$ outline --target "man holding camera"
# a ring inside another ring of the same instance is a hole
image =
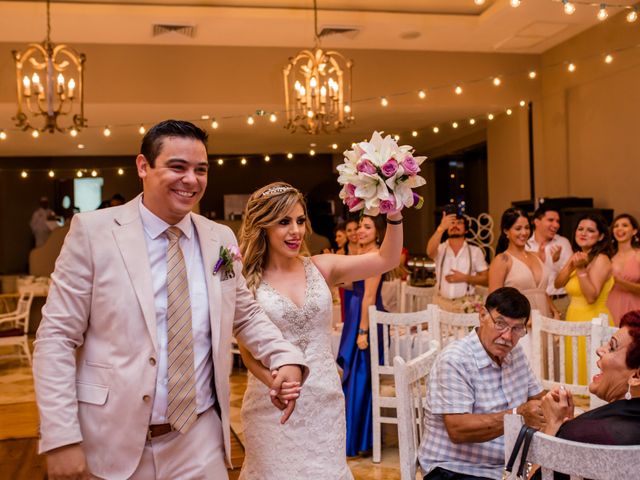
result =
[[[462,313],[464,300],[475,293],[475,285],[488,285],[488,267],[481,249],[477,246],[471,245],[464,239],[468,229],[468,219],[460,212],[452,213],[445,209],[440,224],[428,241],[426,250],[429,257],[433,259],[436,265],[436,291],[433,302],[445,310]],[[446,241],[441,242],[444,232],[448,233]]]

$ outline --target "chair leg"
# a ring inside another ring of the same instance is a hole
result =
[[[23,341],[22,347],[26,355],[29,365],[32,366],[32,360],[30,351],[28,343],[28,339],[27,341],[26,337]]]
[[[380,415],[373,414],[373,446],[372,459],[373,463],[381,463],[381,424]]]

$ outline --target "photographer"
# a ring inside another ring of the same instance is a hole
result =
[[[468,221],[460,210],[452,213],[451,209],[445,209],[440,224],[428,241],[426,251],[429,257],[435,260],[436,268],[436,291],[433,302],[445,310],[455,312],[463,312],[463,305],[466,299],[475,294],[475,285],[488,285],[488,268],[481,249],[466,242],[465,237],[468,230]],[[446,231],[448,240],[441,242],[443,235]]]

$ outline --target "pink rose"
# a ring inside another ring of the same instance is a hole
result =
[[[362,202],[362,199],[361,199],[354,197],[349,197],[344,200],[344,201],[347,206],[351,210],[357,206]]]
[[[382,165],[381,169],[384,176],[388,178],[391,177],[397,172],[399,164],[398,163],[394,158],[390,158]]]
[[[357,165],[357,171],[373,175],[377,173],[376,167],[368,160],[361,160]]]
[[[419,166],[415,160],[411,155],[407,155],[404,159],[402,163],[402,167],[407,175],[412,176],[416,175],[420,170]]]
[[[386,214],[393,212],[396,210],[396,206],[395,202],[394,197],[390,197],[389,199],[383,200],[381,201],[379,205],[379,209],[381,213]]]
[[[241,253],[239,247],[236,245],[231,245],[228,249],[231,254],[234,261],[241,261],[242,259]]]

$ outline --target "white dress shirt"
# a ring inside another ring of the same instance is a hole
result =
[[[555,288],[554,283],[555,279],[559,272],[569,260],[573,253],[571,245],[568,239],[560,235],[556,234],[552,240],[545,245],[545,264],[550,270],[548,285],[546,291],[547,295],[565,295],[567,291],[563,288]],[[525,251],[539,252],[539,245],[533,234],[526,244]],[[561,248],[561,252],[558,261],[554,262],[552,258],[551,248],[558,244]]]
[[[209,314],[209,302],[203,261],[197,234],[189,213],[176,225],[183,233],[179,241],[186,265],[191,305],[197,413],[204,412],[214,404],[214,393],[212,389],[213,369],[210,319]],[[153,282],[154,301],[156,313],[158,372],[151,420],[150,424],[161,424],[168,423],[167,412],[168,397],[167,392],[168,383],[167,322],[167,259],[168,240],[164,232],[171,226],[148,210],[140,200],[140,211],[150,263]]]
[[[474,294],[475,290],[474,286],[465,282],[451,283],[447,282],[446,277],[453,269],[465,274],[475,275],[488,269],[482,250],[474,245],[469,245],[465,240],[462,247],[456,255],[449,245],[449,239],[438,246],[436,257],[434,260],[436,265],[436,277],[439,288],[438,293],[443,297],[450,299],[454,299]]]

